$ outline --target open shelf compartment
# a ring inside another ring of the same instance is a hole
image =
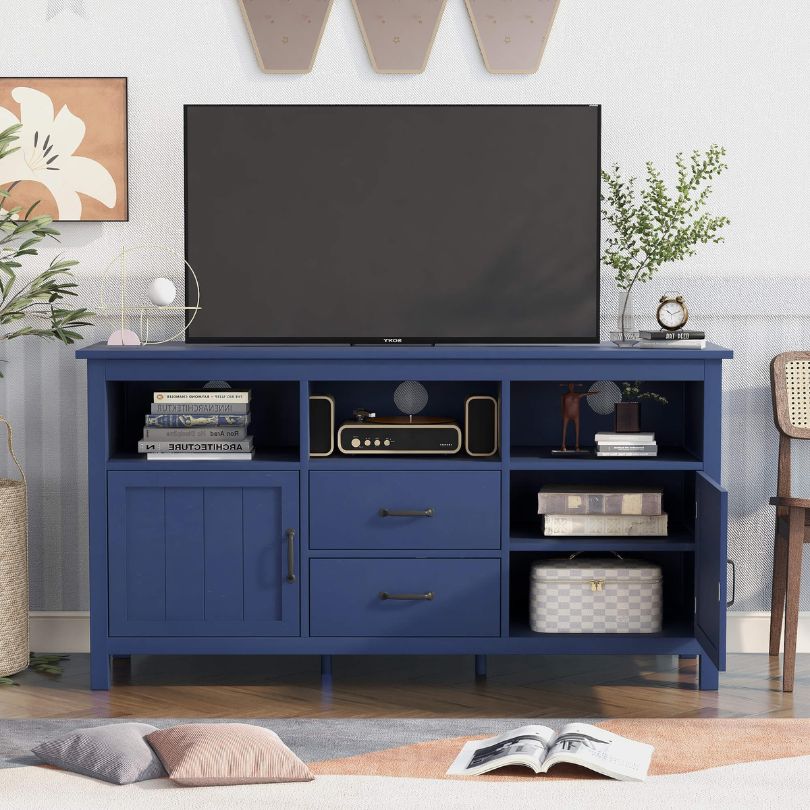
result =
[[[389,458],[383,455],[343,454],[337,448],[337,438],[332,456],[311,459],[311,466],[329,466],[373,463],[383,468],[392,462],[399,464],[423,461],[427,464],[488,464],[499,463],[501,459],[500,450],[493,456],[471,456],[466,453],[463,444],[465,425],[465,401],[472,396],[489,396],[500,402],[501,384],[496,381],[483,381],[433,380],[423,382],[429,398],[419,416],[449,418],[462,432],[462,447],[460,452],[452,454],[392,454]],[[316,380],[309,383],[309,395],[332,396],[335,401],[335,436],[343,423],[354,422],[353,412],[359,408],[374,413],[378,417],[403,416],[394,401],[394,393],[401,380],[347,381]],[[498,414],[498,436],[500,432],[501,410]]]
[[[661,565],[663,580],[663,601],[662,630],[657,633],[617,633],[613,634],[573,633],[536,633],[531,630],[529,622],[529,605],[532,565],[537,561],[566,558],[570,555],[561,552],[515,551],[510,552],[510,637],[531,640],[565,640],[572,646],[609,649],[610,640],[619,643],[630,638],[637,642],[644,639],[656,640],[680,638],[694,639],[694,555],[689,552],[672,552],[658,551],[628,552],[621,555],[626,559],[641,559]]]
[[[277,463],[297,463],[300,457],[299,423],[299,383],[290,381],[246,380],[227,380],[233,390],[251,390],[250,417],[247,433],[254,437],[255,457],[253,462],[222,462],[235,465],[260,462]],[[137,453],[138,442],[143,436],[145,417],[149,412],[155,391],[192,391],[202,389],[208,380],[140,380],[136,381],[107,381],[109,461],[128,466],[134,464],[196,464],[210,466],[212,462],[203,461],[193,462],[147,462],[145,456]]]
[[[512,465],[516,467],[560,467],[569,464],[582,468],[603,465],[619,470],[629,464],[651,468],[658,466],[676,469],[698,469],[702,466],[703,448],[703,414],[704,384],[696,381],[656,381],[641,385],[642,391],[654,392],[668,399],[667,406],[646,399],[641,402],[641,431],[655,433],[658,450],[658,457],[614,458],[590,456],[568,457],[552,454],[552,450],[560,448],[562,441],[561,397],[566,391],[567,381],[520,381],[511,383],[511,413],[510,428]],[[582,397],[580,411],[580,448],[593,450],[595,433],[614,431],[614,414],[598,414],[589,406],[587,397]],[[575,448],[574,424],[568,426],[567,448]],[[577,381],[576,392],[585,393],[594,381]],[[616,380],[618,386],[623,380]]]
[[[556,470],[512,470],[510,474],[510,547],[515,550],[595,551],[599,550],[632,551],[659,550],[686,551],[694,549],[695,531],[695,473],[689,471],[667,470]],[[571,537],[545,537],[543,516],[537,513],[539,489],[549,485],[628,487],[660,487],[663,491],[663,510],[668,516],[667,536]]]

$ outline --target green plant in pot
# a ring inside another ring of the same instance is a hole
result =
[[[640,432],[640,419],[641,401],[646,399],[662,405],[669,405],[667,398],[653,391],[642,391],[642,382],[636,381],[634,382],[623,382],[620,387],[622,396],[622,400],[615,405],[615,431],[625,433]]]
[[[662,266],[693,256],[701,244],[723,242],[720,230],[730,223],[728,217],[711,215],[705,209],[712,190],[711,181],[728,168],[724,160],[726,150],[714,144],[704,153],[696,149],[688,159],[681,152],[675,156],[676,178],[674,191],[669,191],[661,173],[652,162],[646,162],[646,176],[642,185],[637,186],[637,177],[626,178],[618,165],[601,172],[605,190],[601,197],[603,220],[610,228],[602,258],[603,265],[614,272],[617,286],[621,292],[617,318],[617,334],[611,336],[618,345],[633,345],[637,340],[633,302],[633,289],[636,284],[648,282]]]
[[[76,285],[69,270],[78,262],[57,256],[50,261],[46,269],[27,281],[21,277],[26,265],[38,255],[37,247],[45,239],[55,239],[60,233],[51,227],[52,217],[34,215],[35,204],[25,212],[19,207],[4,209],[12,185],[0,191],[0,342],[27,336],[57,340],[69,345],[82,336],[76,329],[89,325],[90,312],[83,308],[67,307],[63,302],[76,294]],[[19,473],[19,479],[0,479],[0,557],[4,562],[0,578],[0,678],[4,679],[30,664],[27,629],[29,607],[27,589],[19,585],[28,581],[27,547],[27,498],[24,471],[13,451],[12,430],[7,420],[0,414],[0,422],[7,431],[9,451]],[[0,132],[0,161],[17,150],[17,124]],[[40,662],[41,666],[55,670],[56,662]]]
[[[51,260],[46,270],[27,281],[21,281],[17,274],[23,267],[23,262],[38,255],[37,247],[44,239],[56,239],[60,232],[52,227],[52,218],[48,216],[33,216],[37,203],[24,212],[20,207],[4,210],[3,205],[9,195],[9,191],[0,189],[0,341],[26,336],[57,340],[69,345],[82,336],[76,329],[90,325],[89,317],[93,314],[84,308],[66,307],[63,302],[76,294],[77,285],[69,271],[79,262],[58,256]],[[16,132],[21,127],[18,123],[0,133],[0,160],[18,150]]]

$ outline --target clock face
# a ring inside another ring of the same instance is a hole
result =
[[[685,306],[681,303],[675,300],[666,300],[658,307],[657,318],[659,323],[664,329],[673,330],[681,328],[686,322],[688,317]]]

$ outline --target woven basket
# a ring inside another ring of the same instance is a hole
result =
[[[29,628],[28,624],[29,596],[26,482],[24,472],[13,450],[12,429],[6,419],[0,416],[0,423],[6,425],[9,452],[20,474],[20,480],[0,478],[0,676],[12,675],[26,669],[29,664]]]

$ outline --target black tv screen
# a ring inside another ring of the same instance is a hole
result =
[[[600,108],[596,106],[487,106],[333,105],[249,106],[195,105],[185,108],[186,255],[199,280],[202,307],[190,323],[188,339],[195,342],[358,343],[523,343],[590,342],[598,341],[600,220]]]

